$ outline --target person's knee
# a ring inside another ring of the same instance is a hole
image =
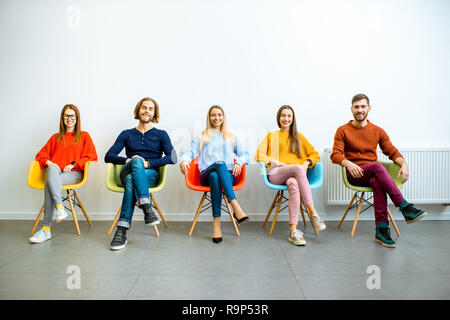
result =
[[[228,171],[227,165],[223,162],[217,162],[216,165],[216,171],[220,172],[221,173],[227,173]]]
[[[217,172],[213,171],[209,174],[208,178],[211,186],[213,184],[218,184],[219,182],[219,178]]]
[[[144,163],[142,159],[138,157],[134,158],[130,161],[130,162],[133,167],[144,167]]]
[[[292,177],[287,179],[286,184],[288,186],[288,190],[289,192],[293,192],[297,193],[299,192],[299,188],[297,180],[294,178]]]
[[[387,171],[384,165],[381,163],[377,161],[372,163],[372,170],[375,170],[377,172],[387,172]]]
[[[48,166],[46,170],[46,174],[49,175],[59,174],[60,170],[59,167],[58,167],[54,165],[49,165],[51,166]]]
[[[306,172],[303,166],[299,165],[295,165],[294,168],[296,176],[297,175],[306,175]]]

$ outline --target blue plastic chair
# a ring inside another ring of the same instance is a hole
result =
[[[262,161],[258,161],[261,167],[261,174],[263,178],[265,185],[270,188],[278,191],[271,205],[268,213],[263,224],[263,228],[264,228],[271,214],[274,207],[276,206],[276,210],[274,216],[269,234],[270,236],[272,233],[279,213],[283,210],[288,207],[288,205],[284,206],[280,211],[280,206],[289,200],[284,195],[284,191],[287,191],[288,189],[287,185],[278,185],[270,183],[267,177],[267,171],[265,163]],[[313,168],[308,168],[307,173],[307,178],[310,185],[311,190],[317,189],[321,187],[323,183],[323,166],[321,162],[317,162]],[[300,207],[303,222],[306,227],[306,222],[303,208],[304,206],[302,201]],[[305,208],[307,214],[311,222],[311,213]],[[313,223],[312,224],[316,236],[318,233]]]

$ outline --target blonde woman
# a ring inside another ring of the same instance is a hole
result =
[[[312,195],[306,173],[308,168],[312,168],[320,159],[319,154],[304,136],[297,131],[295,115],[293,108],[288,105],[282,105],[277,112],[276,120],[280,130],[268,133],[264,140],[260,143],[255,156],[255,161],[264,161],[268,169],[268,180],[274,184],[284,184],[288,185],[289,197],[288,205],[290,230],[288,240],[296,245],[305,245],[306,242],[301,231],[297,229],[301,199],[310,213],[312,214],[313,222],[319,231],[323,231],[326,227],[324,222],[318,215],[314,206]]]
[[[213,242],[218,243],[222,242],[222,235],[220,227],[221,206],[222,196],[222,188],[234,210],[234,216],[239,223],[248,221],[248,217],[241,208],[237,200],[232,187],[234,183],[234,178],[240,175],[243,165],[249,162],[249,156],[238,139],[232,133],[228,131],[225,114],[223,108],[217,105],[213,105],[208,112],[206,122],[206,128],[202,133],[201,137],[193,140],[190,148],[184,151],[181,156],[180,170],[182,174],[186,174],[187,168],[192,159],[198,155],[198,165],[200,172],[200,181],[202,185],[210,187],[212,205],[213,223],[213,234],[212,238]]]

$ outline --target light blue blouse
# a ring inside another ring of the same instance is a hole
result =
[[[231,170],[234,164],[234,160],[236,157],[236,163],[242,167],[244,163],[249,163],[249,153],[243,149],[243,147],[239,140],[235,136],[235,145],[223,139],[222,133],[215,133],[210,141],[205,143],[199,152],[199,145],[202,139],[198,137],[191,142],[191,147],[183,152],[179,161],[185,161],[190,162],[198,153],[198,165],[200,172],[206,169],[211,165],[217,162],[224,162],[227,166],[228,170]]]

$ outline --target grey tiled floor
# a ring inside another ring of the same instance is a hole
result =
[[[199,222],[192,236],[188,237],[190,222],[169,222],[169,229],[159,225],[160,237],[156,237],[152,228],[146,227],[142,221],[135,221],[132,229],[128,233],[129,244],[125,250],[118,252],[109,251],[109,244],[113,237],[105,234],[111,222],[93,221],[93,227],[89,229],[86,222],[80,221],[81,236],[77,236],[72,221],[65,221],[53,227],[51,240],[38,245],[27,243],[32,221],[0,221],[0,299],[203,299],[282,299],[286,300],[323,299],[450,299],[450,221],[421,221],[410,225],[397,221],[402,236],[397,239],[397,247],[393,249],[384,248],[374,242],[374,223],[370,221],[360,221],[354,238],[350,238],[351,222],[346,222],[341,230],[337,229],[337,222],[327,222],[327,229],[316,238],[309,223],[305,230],[306,247],[296,247],[287,241],[288,222],[278,222],[271,237],[261,226],[262,222],[250,222],[240,226],[241,236],[237,238],[230,223],[225,217],[222,227],[224,241],[217,245],[210,240],[212,226],[210,222]],[[366,268],[371,265],[379,266],[381,273],[381,289],[368,290],[366,283],[369,276]],[[68,290],[66,283],[71,274],[65,273],[70,265],[79,266],[81,273],[81,289]]]

